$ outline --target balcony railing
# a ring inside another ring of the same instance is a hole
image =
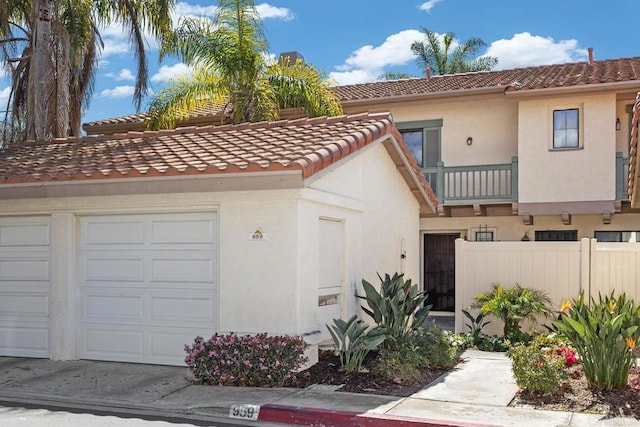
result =
[[[423,170],[425,177],[435,191],[439,201],[444,204],[453,204],[474,201],[518,202],[518,157],[512,157],[511,163],[487,165],[461,166],[445,167],[443,162],[438,162],[437,167]],[[627,200],[627,182],[629,163],[628,159],[619,151],[616,155],[616,200]]]
[[[518,157],[513,157],[511,163],[501,164],[445,167],[443,162],[438,162],[437,167],[424,171],[425,177],[435,191],[437,196],[441,203],[454,203],[474,200],[517,201]]]

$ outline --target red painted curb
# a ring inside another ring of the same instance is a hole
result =
[[[491,425],[462,422],[458,422],[381,414],[363,413],[291,406],[267,404],[261,407],[258,418],[260,421],[319,427],[436,427],[495,427]]]

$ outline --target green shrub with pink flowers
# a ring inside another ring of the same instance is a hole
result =
[[[198,335],[192,345],[185,345],[185,362],[195,382],[208,385],[231,386],[277,387],[281,386],[289,379],[293,378],[295,372],[301,368],[307,361],[304,352],[308,346],[301,337],[291,336],[270,336],[265,333],[241,336],[233,334],[215,334],[208,341]]]

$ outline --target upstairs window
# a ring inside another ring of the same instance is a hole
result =
[[[553,111],[553,149],[575,148],[579,148],[580,144],[579,131],[579,111],[576,107],[572,109],[556,110]]]

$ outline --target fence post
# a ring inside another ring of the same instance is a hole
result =
[[[454,291],[455,295],[454,330],[455,333],[461,333],[463,330],[463,319],[461,315],[463,307],[463,303],[466,299],[466,294],[464,293],[465,287],[465,245],[467,242],[461,238],[455,239],[455,286]]]
[[[585,300],[589,303],[591,296],[591,276],[593,269],[592,262],[591,251],[595,249],[595,244],[594,246],[595,239],[583,238],[581,240],[581,276],[580,291],[584,291]]]
[[[518,156],[512,157],[511,172],[511,185],[512,201],[517,203],[518,199]]]

